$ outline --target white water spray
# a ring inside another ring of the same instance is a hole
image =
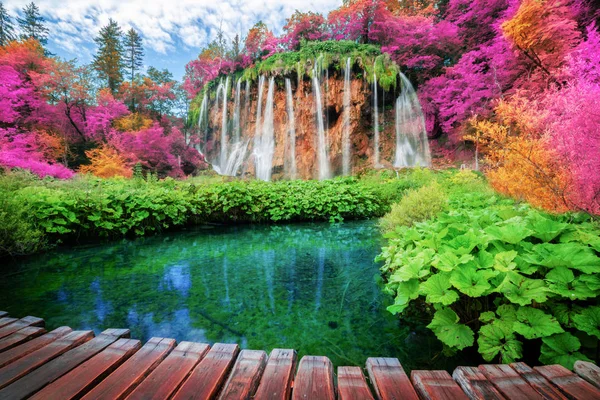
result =
[[[351,171],[351,156],[350,133],[350,123],[351,83],[350,79],[351,75],[351,60],[349,57],[346,62],[346,67],[344,73],[344,82],[343,105],[343,122],[342,143],[343,175],[350,175]]]
[[[331,176],[328,153],[328,146],[323,117],[323,108],[319,77],[321,72],[320,67],[320,63],[322,60],[322,56],[314,62],[312,82],[313,88],[313,93],[315,100],[317,119],[317,156],[319,169],[318,174],[320,180],[329,179]]]
[[[291,179],[296,179],[297,172],[296,155],[296,139],[295,122],[294,107],[291,83],[290,79],[287,77],[285,81],[286,85],[287,105],[288,123],[288,140],[289,144],[288,149],[288,167],[289,175]]]

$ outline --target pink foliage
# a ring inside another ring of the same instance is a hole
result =
[[[432,69],[442,67],[445,60],[450,60],[460,47],[456,26],[450,22],[442,21],[436,23],[432,17],[402,15],[397,17],[385,9],[381,9],[376,15],[369,33],[369,39],[382,45],[382,52],[390,53],[394,61],[402,66],[418,69],[421,75]]]
[[[284,29],[285,33],[281,39],[281,44],[285,46],[286,50],[291,51],[296,50],[299,46],[301,40],[315,41],[318,40],[328,40],[330,37],[327,27],[325,18],[320,14],[311,12],[303,13],[297,11],[288,19]]]
[[[32,84],[24,79],[12,66],[6,65],[0,65],[0,122],[11,124],[15,123],[24,117],[24,113],[28,113],[33,110],[39,107],[43,102],[37,94]]]
[[[587,80],[590,82],[600,83],[600,33],[597,29],[596,25],[593,23],[587,27],[586,31],[587,35],[587,39],[579,44],[569,56],[567,69],[569,74],[574,77]]]
[[[99,141],[106,137],[110,130],[112,121],[117,118],[128,114],[129,112],[126,106],[121,102],[115,99],[109,91],[104,90],[98,94],[97,105],[89,110],[86,120],[86,136],[92,140]]]
[[[61,179],[70,179],[74,174],[74,172],[60,164],[54,164],[50,163],[44,158],[41,146],[37,140],[37,135],[34,133],[25,133],[19,134],[13,129],[0,129],[0,166],[7,168],[19,168],[28,170],[42,178],[48,176],[50,176]]]
[[[494,39],[499,30],[500,22],[504,20],[507,14],[507,9],[511,6],[509,13],[514,13],[518,2],[511,0],[450,0],[448,7],[446,20],[458,26],[459,30],[458,34],[465,45],[471,48]]]
[[[559,152],[572,175],[574,190],[568,195],[576,207],[600,215],[600,83],[594,83],[583,80],[561,90],[555,89],[548,92],[545,97],[544,105],[550,112],[548,113],[547,130],[550,134],[552,146]]]

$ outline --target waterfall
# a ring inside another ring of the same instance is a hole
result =
[[[401,92],[396,101],[396,152],[394,164],[395,167],[411,167],[420,166],[425,167],[431,165],[431,158],[425,125],[425,120],[418,97],[412,85],[408,79],[404,74],[400,73],[401,87]]]
[[[315,62],[313,70],[312,84],[315,101],[317,117],[317,155],[319,171],[319,180],[328,179],[331,177],[328,155],[328,146],[323,117],[323,108],[319,77],[320,75],[320,68],[319,68],[322,57],[321,55]]]
[[[374,96],[374,168],[380,168],[380,151],[379,144],[380,140],[379,123],[378,100],[378,92],[377,77],[374,72],[373,90]]]
[[[349,57],[346,62],[346,67],[344,73],[344,83],[343,106],[343,122],[342,145],[343,171],[343,175],[350,175],[351,171],[351,157],[350,134],[350,113],[351,91],[351,83],[350,79],[351,75],[351,60]]]
[[[286,78],[285,82],[286,86],[287,98],[288,129],[289,133],[288,137],[289,145],[289,162],[288,167],[289,175],[291,179],[295,179],[297,174],[296,153],[295,147],[296,145],[295,118],[294,111],[293,97],[292,93],[291,82],[289,78]]]
[[[250,89],[251,85],[249,80],[247,80],[246,79],[244,93],[245,91],[244,106],[244,130],[247,125],[249,119],[250,107],[251,106],[250,99]]]
[[[220,161],[219,163],[221,171],[224,171],[227,163],[228,154],[227,129],[227,96],[229,84],[230,79],[227,76],[224,86],[220,86],[223,92],[223,107],[222,116],[221,139]]]
[[[270,77],[267,98],[262,125],[262,130],[259,130],[258,119],[258,111],[257,114],[257,134],[260,136],[255,136],[254,158],[255,162],[256,178],[266,181],[271,181],[272,163],[275,148],[274,135],[274,113],[273,109],[274,85],[274,77]],[[262,98],[262,89],[258,99]],[[262,83],[264,83],[264,77],[261,77]]]
[[[263,94],[264,82],[265,78],[262,74],[259,79],[258,90],[258,98],[256,114],[255,128],[254,145],[255,149],[257,147],[260,135],[261,127],[262,102]]]
[[[202,144],[196,144],[195,147],[198,152],[203,155],[202,146],[205,146],[207,141],[208,125],[208,111],[207,102],[208,104],[207,94],[205,93],[202,100],[199,113],[198,122],[199,134],[202,133]],[[203,130],[203,123],[206,122],[206,125]]]
[[[241,82],[241,78],[237,80],[235,96],[234,105],[233,130],[233,143],[236,143],[240,141],[240,131],[241,127],[240,122],[240,108]]]

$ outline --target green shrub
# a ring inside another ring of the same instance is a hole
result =
[[[597,298],[600,293],[600,227],[584,215],[549,215],[495,196],[479,193],[454,196],[449,202],[450,210],[439,214],[437,218],[409,227],[402,227],[390,234],[390,241],[378,258],[385,263],[382,269],[386,283],[384,290],[395,297],[395,303],[387,309],[394,314],[402,314],[415,307],[429,311],[428,326],[449,351],[454,352],[475,346],[485,361],[509,363],[523,358],[525,344],[529,354],[537,352],[541,363],[559,363],[572,370],[575,359],[588,360],[588,356],[594,356],[600,335],[600,309]]]
[[[45,249],[49,247],[43,231],[35,226],[28,218],[22,207],[6,196],[6,191],[0,194],[0,257],[28,255]]]
[[[415,190],[411,190],[404,196],[400,202],[392,205],[391,210],[380,221],[380,225],[383,231],[387,232],[392,231],[398,226],[410,226],[417,222],[425,221],[433,217],[443,210],[446,206],[447,200],[447,196],[443,189],[437,182],[435,182]]]

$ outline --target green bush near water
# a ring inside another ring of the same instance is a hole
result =
[[[399,225],[387,235],[389,242],[377,259],[385,263],[381,270],[386,282],[384,290],[395,298],[395,303],[387,310],[402,317],[415,316],[431,330],[444,345],[448,355],[475,348],[486,362],[510,363],[533,355],[545,364],[558,363],[572,370],[574,361],[597,357],[600,337],[600,305],[597,299],[600,294],[600,226],[588,216],[575,214],[549,215],[481,189],[476,179],[459,172],[448,180],[455,189],[451,191],[446,211],[441,211],[433,218],[407,226]]]
[[[23,173],[9,173],[0,177],[0,203],[2,207],[0,222],[4,227],[0,241],[1,254],[18,255],[36,252],[54,243],[145,235],[175,227],[207,223],[275,223],[301,221],[327,221],[336,222],[349,219],[365,219],[379,217],[389,210],[391,201],[398,201],[405,189],[412,186],[410,174],[394,179],[384,179],[376,176],[369,179],[344,178],[325,181],[286,181],[270,182],[230,180],[220,177],[190,179],[186,181],[147,179],[99,179],[88,177],[79,177],[70,181],[39,180]]]

